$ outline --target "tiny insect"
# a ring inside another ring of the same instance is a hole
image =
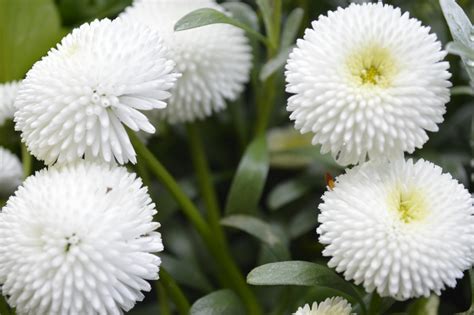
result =
[[[333,190],[335,186],[335,182],[333,176],[328,172],[326,172],[325,175],[325,181],[329,190]]]
[[[107,187],[106,190],[106,194],[113,190],[113,188],[109,187]]]

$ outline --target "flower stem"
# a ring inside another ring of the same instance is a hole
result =
[[[23,168],[23,174],[24,178],[26,178],[31,174],[32,166],[32,158],[28,151],[28,150],[25,144],[23,143],[22,142],[21,147],[22,162]]]
[[[173,300],[177,308],[180,315],[188,315],[189,313],[190,305],[187,299],[184,294],[180,288],[174,280],[168,273],[165,269],[161,268],[160,271],[160,280],[167,292]]]
[[[159,283],[161,282],[156,281],[155,283],[155,287],[157,294],[158,303],[160,311],[160,314],[167,315],[171,315],[171,313],[168,302],[168,296],[163,284]]]
[[[370,301],[370,302],[367,314],[370,315],[375,315],[380,314],[380,310],[382,302],[382,300],[378,293],[374,291],[371,296]]]
[[[249,314],[253,314],[257,315],[261,314],[261,309],[256,298],[250,288],[246,283],[243,277],[232,258],[227,248],[218,238],[214,237],[212,232],[208,225],[203,219],[199,211],[162,164],[158,160],[153,154],[138,138],[133,132],[128,132],[133,145],[139,156],[148,164],[149,168],[169,191],[181,207],[181,209],[194,226],[203,239],[211,253],[217,261],[216,267],[223,272],[217,271],[219,280],[224,283],[228,281],[240,296],[246,305]]]
[[[264,82],[262,92],[258,96],[258,105],[259,107],[257,120],[255,128],[255,135],[259,136],[265,133],[268,127],[275,101],[275,74],[273,74]],[[272,19],[272,24],[267,31],[269,38],[269,45],[267,45],[267,59],[270,60],[277,55],[280,48],[281,20],[282,2],[281,0],[273,0],[274,9]]]
[[[3,315],[10,315],[11,313],[10,307],[8,305],[4,297],[2,297],[4,296],[0,297],[0,314]]]
[[[213,185],[211,172],[208,164],[199,128],[195,123],[190,123],[186,125],[191,154],[192,159],[198,183],[199,188],[207,210],[209,223],[213,231],[221,240],[224,239],[224,234],[220,224],[220,219],[221,211],[219,205],[217,196],[214,185]]]
[[[210,234],[208,226],[201,216],[198,209],[194,205],[187,195],[183,191],[178,184],[167,170],[155,157],[138,138],[133,132],[128,132],[134,147],[141,159],[146,162],[150,169],[169,191],[179,204],[181,209],[197,230],[203,237]]]

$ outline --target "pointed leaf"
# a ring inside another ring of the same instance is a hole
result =
[[[447,47],[452,51],[455,50],[457,54],[461,53],[461,57],[471,81],[474,81],[474,31],[471,22],[461,7],[453,0],[440,0],[442,10],[454,40],[454,43]],[[466,53],[469,49],[470,53]]]
[[[177,283],[199,290],[203,292],[207,292],[212,291],[212,286],[203,274],[201,270],[191,261],[180,260],[169,255],[165,254],[161,254],[160,257],[163,263],[162,264]]]
[[[181,31],[213,24],[227,24],[235,26],[242,29],[251,35],[264,42],[266,42],[266,40],[262,35],[245,24],[229,16],[222,12],[209,8],[203,8],[194,11],[188,14],[183,17],[175,24],[174,29],[176,31]]]
[[[300,198],[310,191],[319,184],[318,182],[319,178],[317,178],[313,175],[304,175],[286,181],[279,184],[275,186],[273,190],[269,194],[267,200],[267,204],[271,211],[277,210],[294,201]]]
[[[295,8],[288,16],[286,20],[282,35],[281,43],[281,47],[285,48],[291,46],[295,43],[296,38],[304,16],[304,10],[300,8]]]
[[[247,215],[233,215],[220,220],[223,225],[236,228],[246,232],[251,235],[268,245],[273,254],[279,259],[282,260],[289,259],[290,255],[289,251],[287,247],[287,242],[283,240],[269,224],[255,217]]]
[[[325,266],[314,263],[302,261],[286,261],[280,262],[272,263],[257,267],[250,272],[247,277],[247,283],[254,285],[286,285],[309,286],[315,286],[326,287],[338,290],[348,295],[353,297],[359,301],[361,300],[358,294],[350,284],[342,279],[332,270]]]
[[[266,140],[264,136],[260,136],[253,140],[248,147],[240,163],[232,183],[226,206],[226,214],[233,214],[242,213],[251,214],[256,212],[258,203],[262,194],[268,173],[269,167],[269,158],[267,148]]]
[[[472,25],[469,19],[461,7],[453,0],[440,0],[440,4],[444,15],[449,27],[454,40],[460,42],[467,47],[474,47],[474,42],[471,41],[470,38],[472,30]]]
[[[283,68],[287,61],[288,57],[290,53],[293,49],[294,47],[292,46],[290,47],[285,48],[278,53],[278,55],[266,62],[263,66],[260,73],[260,77],[259,77],[261,81],[265,81],[273,74],[279,70]]]
[[[230,12],[232,17],[242,23],[249,26],[254,30],[259,31],[259,22],[258,17],[256,13],[251,6],[245,3],[237,2],[228,2],[220,4],[229,12]]]
[[[190,312],[191,315],[219,315],[226,314],[241,315],[245,315],[245,309],[240,300],[238,296],[232,291],[227,289],[225,290],[216,291],[197,300],[192,306]]]

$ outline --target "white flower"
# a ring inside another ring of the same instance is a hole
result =
[[[251,48],[242,30],[234,26],[223,24],[216,24],[178,32],[174,32],[174,25],[180,18],[197,9],[204,8],[212,8],[223,12],[223,8],[211,0],[135,0],[133,5],[127,9],[122,16],[128,20],[144,23],[159,31],[170,50],[170,57],[175,60],[178,71],[183,74],[172,91],[172,96],[166,109],[154,112],[171,123],[189,122],[207,117],[226,107],[226,100],[235,100],[244,88],[244,84],[248,81],[251,67]]]
[[[108,162],[115,160],[119,163],[136,162],[136,154],[131,144],[124,125],[135,131],[142,130],[149,133],[155,132],[155,128],[150,124],[147,117],[139,111],[166,107],[164,100],[170,96],[169,90],[174,84],[178,74],[173,73],[174,62],[170,60],[158,34],[144,26],[127,23],[119,19],[112,21],[106,19],[83,25],[64,38],[56,49],[52,49],[47,56],[33,66],[20,88],[15,105],[18,109],[15,114],[16,128],[22,132],[22,137],[33,155],[49,164],[70,162],[84,157],[89,160],[104,160]]]
[[[14,191],[20,184],[23,176],[22,165],[18,157],[6,149],[1,147],[0,148],[0,196],[7,196],[14,192]]]
[[[154,231],[160,224],[152,221],[157,211],[141,181],[123,168],[81,162],[43,170],[28,178],[7,203],[0,215],[0,280],[3,292],[11,306],[16,308],[18,314],[46,314],[50,315],[69,314],[122,314],[121,309],[128,311],[144,297],[140,290],[149,291],[151,287],[147,280],[158,279],[160,259],[152,253],[162,251],[163,247],[160,234]]]
[[[14,102],[20,82],[16,81],[12,81],[4,84],[0,84],[0,125],[4,124],[7,119],[13,119],[14,113],[15,111]]]
[[[320,225],[317,230],[320,243],[327,245],[323,252],[323,256],[330,256],[329,267],[335,267],[337,272],[343,272],[346,280],[354,280],[356,284],[362,283],[368,292],[376,291],[382,296],[390,296],[401,300],[422,296],[428,297],[433,290],[438,295],[446,286],[454,288],[457,279],[463,277],[463,271],[470,268],[474,260],[474,213],[473,200],[469,192],[449,174],[443,173],[441,168],[427,161],[398,160],[390,162],[372,161],[350,170],[336,179],[335,187],[323,195],[323,202],[319,207],[321,211],[318,218]]]
[[[314,302],[311,308],[308,303],[303,307],[299,307],[297,311],[293,315],[347,315],[351,314],[351,305],[344,299],[340,297],[331,297],[333,298],[328,298],[322,302],[318,303]]]
[[[321,144],[321,153],[330,153],[342,165],[352,164],[379,157],[400,158],[404,151],[411,153],[416,148],[421,148],[428,138],[426,131],[438,131],[437,123],[442,122],[446,104],[449,100],[450,75],[448,62],[442,61],[446,54],[435,34],[429,34],[430,29],[397,8],[379,3],[352,4],[348,8],[330,12],[312,23],[312,29],[307,29],[304,38],[297,41],[297,46],[291,54],[286,68],[287,92],[295,94],[289,98],[287,110],[292,112],[290,118],[295,121],[295,127],[304,133],[314,132],[313,145]]]

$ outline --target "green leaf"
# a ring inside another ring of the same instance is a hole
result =
[[[191,261],[187,260],[180,260],[171,256],[172,255],[163,254],[159,256],[161,257],[163,263],[162,264],[177,283],[205,292],[209,292],[212,291],[212,286],[203,274],[201,270]]]
[[[48,50],[58,42],[63,34],[60,27],[60,17],[52,0],[11,0],[9,1],[0,1],[0,82],[5,82],[23,79],[26,73],[32,66],[37,61],[48,52]]]
[[[317,216],[318,210],[316,205],[312,204],[311,208],[304,209],[293,216],[289,224],[288,229],[290,239],[294,239],[299,237],[304,234],[316,228],[317,224]]]
[[[456,86],[451,88],[451,95],[455,96],[458,95],[465,95],[474,96],[474,88],[470,86]]]
[[[300,8],[295,8],[288,16],[285,23],[282,35],[281,43],[281,47],[285,48],[293,45],[294,43],[303,19],[304,15],[304,10]]]
[[[474,44],[471,42],[470,38],[472,30],[472,25],[469,19],[461,7],[453,0],[440,0],[440,4],[444,15],[454,40],[459,42],[463,44],[464,46],[472,48]]]
[[[352,286],[341,278],[332,270],[325,266],[314,263],[302,261],[286,261],[280,262],[272,263],[257,267],[250,272],[247,277],[247,282],[252,285],[286,285],[309,286],[315,286],[331,288],[339,291],[359,302],[362,302],[358,294]]]
[[[241,315],[245,315],[245,309],[242,304],[237,295],[232,291],[227,289],[214,292],[201,298],[194,303],[191,308],[190,313],[192,315],[220,315],[224,314]]]
[[[461,57],[471,81],[474,81],[474,41],[470,38],[474,37],[474,31],[471,22],[461,7],[453,0],[440,0],[441,7],[455,43],[448,46],[451,50],[455,50],[457,54],[461,52]],[[466,51],[471,51],[467,55]]]
[[[266,38],[256,31],[247,25],[229,16],[222,12],[209,8],[203,8],[194,11],[188,14],[183,17],[175,24],[174,29],[176,31],[182,31],[195,28],[213,24],[227,24],[235,26],[244,30],[249,34],[262,41],[262,42],[266,42]]]
[[[260,28],[259,23],[258,17],[256,13],[251,6],[245,3],[237,2],[227,2],[220,5],[225,8],[229,12],[230,12],[232,17],[242,23],[250,27],[258,32]]]
[[[255,217],[250,216],[246,215],[233,215],[220,220],[223,225],[239,229],[246,232],[251,235],[268,245],[275,257],[281,260],[289,259],[290,255],[287,245],[272,227],[272,226],[265,222]]]
[[[457,42],[450,42],[446,45],[446,49],[449,53],[462,57],[470,58],[474,58],[474,50],[471,49],[467,47],[460,42],[456,41]]]
[[[258,6],[263,17],[266,33],[268,38],[271,45],[275,50],[278,49],[278,45],[280,29],[281,17],[281,0],[255,0]]]
[[[293,50],[294,46],[285,48],[278,53],[278,55],[271,59],[266,62],[263,66],[261,70],[259,78],[261,81],[265,81],[273,74],[279,70],[283,68],[287,61],[288,57],[290,53]]]
[[[311,175],[305,175],[288,180],[275,186],[273,190],[269,194],[267,200],[267,204],[270,210],[277,210],[294,201],[300,198],[310,191],[315,187],[318,186],[318,179]]]
[[[437,315],[440,302],[440,298],[437,296],[433,294],[428,298],[420,298],[411,303],[408,308],[408,315]]]
[[[320,152],[320,147],[312,145],[311,142],[313,135],[309,133],[302,134],[293,128],[293,126],[285,126],[287,127],[272,128],[268,134],[268,144],[270,155],[270,163],[272,167],[285,168],[291,169],[298,168],[303,168],[315,163],[326,168],[331,168],[340,169],[340,167],[329,154],[322,155]]]
[[[266,140],[264,136],[259,136],[252,141],[245,152],[232,183],[226,206],[226,214],[233,214],[241,213],[246,214],[253,214],[257,211],[257,206],[264,188],[269,168],[269,158],[267,148]]]

